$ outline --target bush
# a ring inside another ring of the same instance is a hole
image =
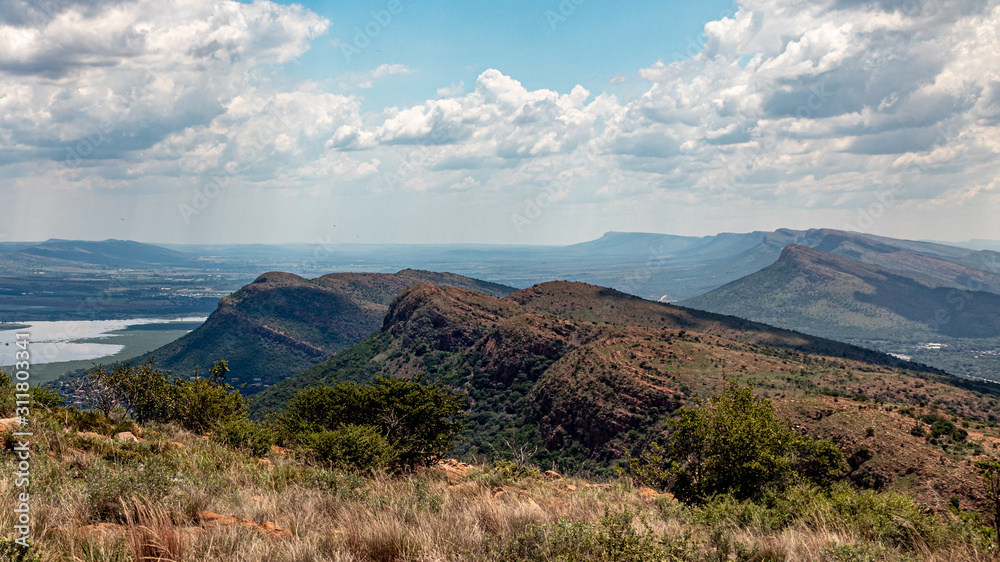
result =
[[[314,446],[313,437],[315,433],[341,431],[342,426],[351,425],[377,428],[376,432],[387,441],[393,450],[390,469],[403,470],[429,464],[449,451],[465,426],[462,422],[465,395],[452,395],[439,385],[422,385],[420,379],[380,378],[371,384],[341,383],[334,386],[318,386],[301,390],[288,404],[284,412],[276,416],[275,423],[280,437],[286,442]],[[332,443],[333,436],[324,436],[324,440]],[[353,429],[354,434],[360,438],[359,430]]]
[[[41,562],[41,557],[33,551],[32,547],[27,547],[23,546],[12,539],[0,538],[0,560],[12,562]]]
[[[176,381],[176,401],[175,408],[168,421],[174,421],[188,430],[204,433],[217,424],[247,418],[247,400],[230,386],[206,379],[200,378],[191,381],[181,380]]]
[[[167,473],[166,467],[160,462],[151,459],[143,464],[125,465],[116,471],[103,464],[94,465],[85,475],[87,501],[92,511],[92,520],[97,521],[124,522],[124,502],[134,497],[155,503],[166,497],[173,483]]]
[[[366,471],[386,468],[394,463],[397,452],[376,426],[345,424],[335,430],[318,432],[311,435],[309,439],[309,446],[319,460],[337,468],[353,468]]]
[[[211,366],[209,378],[199,377],[196,371],[193,381],[177,377],[171,380],[168,373],[157,369],[151,357],[145,364],[133,367],[127,362],[117,363],[108,367],[97,365],[88,371],[82,379],[81,388],[90,407],[110,417],[113,410],[120,406],[140,424],[152,421],[161,422],[175,422],[188,430],[204,433],[217,423],[247,417],[247,402],[236,389],[225,383],[228,366],[226,361],[217,361]]]
[[[274,443],[274,434],[268,426],[251,421],[244,417],[220,421],[213,428],[213,438],[220,443],[243,451],[252,456],[258,457],[266,455]]]
[[[62,411],[66,424],[79,432],[93,432],[105,435],[112,436],[125,431],[135,431],[131,422],[123,420],[113,420],[96,412],[90,411],[83,411],[71,406]]]
[[[737,499],[760,498],[770,490],[782,490],[801,478],[826,486],[841,476],[845,465],[844,454],[831,442],[796,436],[787,421],[777,416],[770,401],[753,396],[752,386],[740,387],[732,382],[729,388],[711,399],[708,405],[696,409],[682,408],[671,422],[673,430],[666,448],[654,443],[641,458],[630,460],[630,472],[641,481],[660,488],[669,488],[683,502],[700,502],[713,495],[730,494]]]
[[[611,560],[624,562],[669,561],[694,560],[699,550],[688,534],[677,537],[656,537],[645,520],[626,509],[617,513],[606,512],[597,523],[561,518],[555,523],[528,526],[525,530],[507,539],[494,535],[489,537],[486,549],[488,559],[501,561],[514,560],[544,561],[551,560]],[[638,519],[639,529],[633,522]]]

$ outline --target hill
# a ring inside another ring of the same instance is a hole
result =
[[[883,266],[857,262],[831,253],[795,245],[788,245],[777,262],[758,272],[703,295],[684,301],[686,306],[732,315],[833,338],[930,339],[940,336],[979,338],[1000,336],[1000,295],[983,291],[966,291],[919,280]]]
[[[551,279],[559,278],[586,282],[611,287],[652,300],[679,301],[699,295],[767,267],[776,261],[785,247],[792,244],[818,249],[864,263],[879,264],[935,285],[1000,293],[1000,252],[977,250],[934,243],[901,240],[867,234],[828,229],[791,230],[780,229],[772,232],[726,233],[702,237],[686,237],[656,234],[609,232],[597,240],[545,251]],[[574,260],[583,264],[574,268],[569,266]]]
[[[514,289],[456,275],[404,269],[396,274],[334,273],[310,280],[289,273],[273,272],[262,274],[254,282],[223,298],[204,324],[178,340],[149,353],[161,367],[180,373],[193,373],[196,367],[204,373],[215,360],[227,359],[231,370],[231,382],[237,386],[247,384],[244,392],[250,394],[321,361],[362,340],[378,329],[393,297],[408,286],[423,283],[463,287],[498,296],[506,295]]]
[[[815,249],[790,244],[783,252],[777,262],[758,272],[697,297],[683,301],[686,306],[737,316],[909,356],[919,361],[965,376],[995,379],[1000,360],[995,350],[1000,348],[1000,295],[986,290],[971,291],[955,287],[954,280],[963,279],[965,284],[986,289],[993,276],[987,272],[977,279],[961,273],[962,267],[946,262],[947,266],[933,267],[936,258],[910,255],[906,250],[882,254],[884,264],[864,263]],[[843,252],[848,244],[840,244],[835,247]],[[901,266],[904,261],[912,267],[907,271]],[[858,250],[854,257],[867,255]],[[922,261],[932,267],[917,266]]]
[[[87,241],[52,239],[16,250],[15,254],[22,256],[30,256],[35,261],[41,260],[62,265],[76,265],[106,268],[146,268],[151,266],[194,267],[196,262],[191,255],[154,245],[122,240]]]
[[[409,288],[392,302],[381,329],[363,342],[256,395],[251,408],[257,416],[279,406],[299,389],[317,383],[370,380],[377,376],[424,376],[470,395],[469,418],[473,426],[457,453],[467,457],[536,450],[535,462],[572,471],[607,472],[614,460],[635,454],[664,431],[666,417],[678,407],[717,392],[730,378],[749,381],[802,431],[835,439],[853,460],[851,479],[869,487],[907,489],[927,501],[956,494],[974,498],[975,473],[964,461],[997,441],[985,424],[1000,414],[995,387],[956,379],[941,372],[861,348],[730,317],[640,299],[609,289],[577,283],[552,282],[521,290],[499,299],[456,288],[420,285]],[[940,445],[911,434],[917,414],[932,413],[966,416],[976,421],[968,442]]]

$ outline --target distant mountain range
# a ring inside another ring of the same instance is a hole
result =
[[[120,268],[164,267],[205,272],[252,273],[251,278],[267,270],[287,271],[305,276],[315,276],[336,271],[393,272],[408,268],[449,272],[520,288],[551,280],[570,280],[606,286],[653,300],[673,302],[695,297],[774,264],[785,246],[792,244],[815,248],[866,263],[875,263],[911,274],[919,279],[944,286],[1000,292],[1000,252],[965,248],[928,242],[918,242],[826,229],[798,230],[782,229],[772,232],[726,233],[701,238],[660,234],[610,232],[596,240],[568,246],[303,244],[278,246],[242,245],[159,246],[114,240],[91,242],[52,240],[37,245],[0,245],[0,274],[14,267],[42,267]]]
[[[502,297],[511,292],[513,288],[445,273],[405,270],[394,274],[334,273],[310,280],[289,273],[273,272],[263,274],[252,283],[223,299],[204,324],[182,338],[149,353],[161,367],[180,375],[191,375],[197,367],[204,374],[215,360],[228,360],[234,385],[246,384],[245,393],[250,394],[321,361],[367,337],[380,327],[390,302],[401,290],[419,283],[460,287]]]
[[[898,250],[880,254],[884,266],[852,260],[833,253],[797,245],[788,245],[775,263],[757,272],[697,297],[683,301],[685,306],[726,314],[842,340],[861,338],[901,340],[932,339],[942,336],[958,338],[990,338],[1000,336],[1000,295],[996,294],[996,276],[933,258]],[[820,244],[845,253],[866,257],[862,252],[845,251],[845,244]],[[995,292],[962,290],[954,287],[965,282]]]
[[[0,257],[6,265],[17,263],[21,265],[36,266],[42,265],[71,267],[78,266],[112,268],[147,268],[159,266],[178,267],[197,267],[196,257],[190,254],[177,251],[154,245],[122,240],[86,241],[52,239],[36,244],[19,244],[0,246]]]

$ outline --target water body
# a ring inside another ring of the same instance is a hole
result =
[[[0,323],[0,367],[7,371],[14,365],[17,349],[15,333],[29,333],[30,369],[32,383],[39,384],[51,381],[69,371],[82,368],[89,368],[94,363],[109,363],[131,359],[178,339],[204,322],[206,317],[188,317],[177,319],[159,319],[143,318],[119,320],[59,321],[30,321],[20,323],[20,328]]]

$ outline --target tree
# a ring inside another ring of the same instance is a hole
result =
[[[229,371],[227,362],[223,360],[213,363],[208,379],[196,376],[193,380],[174,379],[173,405],[170,418],[189,430],[204,433],[215,425],[247,417],[247,400],[232,386],[224,382]]]
[[[453,395],[438,384],[424,385],[419,377],[415,380],[380,377],[368,385],[346,382],[330,386],[321,385],[301,390],[287,405],[285,410],[274,419],[279,433],[285,441],[311,446],[314,434],[325,432],[343,432],[346,426],[357,426],[344,435],[363,436],[369,443],[375,443],[368,434],[370,429],[363,430],[358,427],[375,428],[393,449],[392,468],[401,470],[427,464],[450,451],[465,426],[463,422],[464,415],[465,395]],[[333,444],[344,443],[342,436],[324,436],[324,443]]]
[[[150,358],[144,364],[133,366],[127,362],[117,363],[110,366],[96,365],[86,373],[81,384],[90,407],[109,417],[114,407],[119,405],[138,423],[173,421],[192,431],[205,432],[215,424],[247,417],[247,402],[234,387],[225,383],[228,364],[223,360],[214,362],[207,378],[199,377],[196,371],[193,381],[178,377],[171,378],[168,372],[157,369],[154,359]]]
[[[800,477],[825,486],[839,476],[844,465],[844,454],[831,442],[797,436],[788,422],[777,415],[770,401],[753,395],[752,386],[741,387],[731,382],[728,388],[701,407],[680,409],[670,423],[671,433],[666,448],[654,443],[643,457],[630,460],[632,474],[649,484],[671,489],[680,500],[698,503],[716,494],[730,494],[738,499],[748,499],[760,496],[767,487],[783,489]]]

